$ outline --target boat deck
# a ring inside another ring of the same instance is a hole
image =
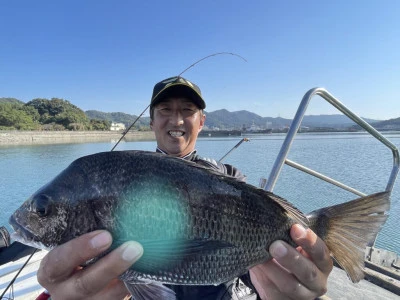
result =
[[[8,288],[2,299],[17,299],[26,300],[35,299],[45,290],[37,281],[37,277],[36,275],[42,259],[48,252],[42,250],[36,252],[29,261],[27,265],[24,267],[12,286],[8,287],[10,283],[15,277],[18,272],[28,259],[30,255],[25,256],[16,260],[4,264],[0,266],[0,295],[3,295],[4,290]]]
[[[334,267],[334,268],[328,280],[328,291],[326,295],[327,298],[323,298],[321,299],[344,300],[354,300],[358,299],[369,300],[387,300],[400,299],[400,296],[385,289],[373,283],[366,280],[365,279],[356,284],[352,283],[345,272],[341,268]]]

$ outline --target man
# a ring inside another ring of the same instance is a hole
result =
[[[222,173],[237,177],[239,179],[244,181],[245,177],[235,168],[230,165],[225,165],[214,160],[202,158],[196,154],[195,146],[199,132],[202,130],[206,117],[203,112],[206,105],[201,95],[199,87],[193,83],[181,77],[173,77],[163,80],[155,85],[152,98],[150,105],[150,116],[151,120],[150,125],[155,134],[157,142],[157,151],[162,153],[187,159],[197,163],[215,168]]]
[[[42,261],[38,274],[39,283],[49,291],[53,300],[62,299],[122,299],[128,291],[117,277],[138,260],[143,252],[142,246],[135,242],[128,242],[113,251],[88,268],[82,269],[77,266],[105,251],[111,245],[112,237],[107,231],[96,231],[77,238],[50,251]],[[276,241],[270,246],[269,251],[274,259],[254,267],[241,279],[254,290],[261,299],[313,299],[325,293],[328,276],[332,269],[332,261],[325,243],[310,230],[306,230],[299,225],[293,225],[291,231],[292,240],[300,247],[296,249],[282,241]],[[206,106],[198,86],[181,77],[172,77],[157,83],[154,88],[150,107],[151,127],[155,134],[157,142],[157,151],[174,156],[184,158],[215,169],[244,181],[244,176],[236,169],[231,166],[198,156],[195,150],[195,146],[198,134],[204,126],[205,117],[203,110]],[[168,286],[174,289],[178,297],[190,299],[199,298],[220,299],[232,290],[228,283],[218,286],[195,287],[185,286]],[[248,288],[241,289],[249,292]]]

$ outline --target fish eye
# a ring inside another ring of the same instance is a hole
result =
[[[51,199],[47,196],[43,194],[40,195],[32,199],[31,206],[31,211],[35,213],[40,217],[44,217],[50,214],[52,205]]]

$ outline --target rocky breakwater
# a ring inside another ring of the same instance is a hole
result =
[[[0,145],[16,145],[39,144],[75,143],[96,142],[116,142],[122,137],[122,132],[110,131],[0,131]],[[155,140],[154,133],[151,131],[134,131],[128,133],[124,138],[125,141],[145,140]]]

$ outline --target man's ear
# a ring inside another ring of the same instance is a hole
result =
[[[205,125],[206,115],[204,114],[203,113],[200,119],[200,123],[199,132],[203,129],[204,123]]]

